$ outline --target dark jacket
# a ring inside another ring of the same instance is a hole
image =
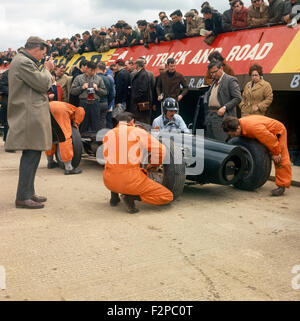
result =
[[[161,24],[158,24],[156,28],[159,41],[167,40],[165,38],[166,33],[167,34],[171,35],[171,38],[174,38],[173,30],[172,26],[172,22],[170,21],[168,26],[165,26]]]
[[[130,85],[130,73],[125,69],[121,69],[120,71],[116,73],[115,78],[115,85],[116,91],[115,104],[117,104],[122,103],[127,101],[128,93],[128,89]]]
[[[269,3],[269,23],[278,23],[282,22],[282,18],[284,14],[285,9],[285,5],[283,1],[281,0],[275,0],[271,3]]]
[[[291,19],[295,17],[297,15],[296,11],[295,13],[292,13],[293,7],[299,5],[300,5],[300,0],[296,0],[296,1],[293,5],[290,0],[286,0],[284,3],[284,12],[283,16],[284,16],[289,14]]]
[[[236,108],[238,105],[242,100],[241,91],[236,77],[231,76],[224,73],[224,74],[219,84],[219,86],[217,96],[221,106],[226,106],[226,111],[224,116],[229,116],[227,115],[236,116]],[[207,102],[209,102],[211,91],[214,85],[215,80],[207,93]]]
[[[126,42],[125,41],[125,46],[130,46],[133,40],[135,39],[135,41],[133,45],[135,45],[139,43],[140,38],[138,33],[134,30],[132,30],[132,34],[125,34]]]
[[[181,39],[186,37],[186,20],[183,19],[182,22],[177,22],[172,24],[172,31],[174,35],[175,39]]]
[[[233,11],[234,10],[230,9],[225,11],[224,12],[222,16],[222,27],[224,32],[228,32],[232,31],[232,17]]]
[[[131,85],[131,111],[134,112],[136,107],[136,104],[140,102],[150,102],[150,105],[152,105],[151,96],[151,86],[149,77],[147,71],[143,68],[133,76],[132,82]]]
[[[7,70],[1,75],[0,76],[0,94],[2,97],[2,104],[3,106],[7,106],[8,100],[8,70]]]
[[[177,72],[176,71],[173,75],[169,75],[171,74],[167,71],[162,73],[160,77],[158,79],[156,90],[157,91],[157,95],[160,96],[163,92],[164,98],[170,97],[173,98],[177,100],[177,99],[180,94],[184,96],[188,93],[188,88],[187,83],[183,75]]]
[[[78,51],[79,54],[81,54],[85,52],[89,52],[96,51],[92,37],[89,37],[89,39],[81,45],[80,49]]]
[[[100,102],[107,102],[108,104],[109,105],[112,101],[113,100],[115,95],[114,94],[113,82],[109,77],[104,75],[105,74],[100,73],[96,74],[101,77],[103,79],[105,86],[107,90],[107,95],[100,97]]]
[[[212,34],[216,36],[219,34],[223,32],[222,23],[222,16],[221,14],[217,12],[213,12],[212,14],[212,18],[210,19],[205,19],[205,29],[214,33]]]

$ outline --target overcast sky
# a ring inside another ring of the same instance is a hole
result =
[[[108,27],[120,19],[124,20],[132,25],[134,25],[138,19],[145,19],[150,22],[158,18],[158,11],[165,11],[169,14],[176,9],[181,9],[183,13],[194,7],[200,11],[200,6],[205,1],[181,0],[164,1],[158,0],[56,0],[1,0],[0,5],[0,51],[6,50],[10,48],[16,49],[24,45],[28,37],[34,35],[39,36],[46,40],[58,37],[70,37],[76,33],[81,33],[94,27],[99,28],[102,26]],[[210,4],[222,13],[229,7],[227,0],[210,0]],[[250,0],[243,1],[247,7],[250,5]]]

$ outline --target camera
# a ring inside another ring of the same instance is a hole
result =
[[[87,88],[87,93],[90,94],[94,94],[95,92],[95,90],[92,86],[91,88]]]

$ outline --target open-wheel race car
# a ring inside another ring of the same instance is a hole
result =
[[[259,142],[255,140],[243,137],[235,137],[230,139],[225,143],[220,142],[203,137],[203,131],[198,130],[199,109],[203,108],[203,100],[199,99],[197,106],[194,107],[194,118],[193,123],[189,125],[192,133],[181,133],[162,131],[153,134],[162,142],[167,141],[169,142],[166,147],[169,158],[167,162],[153,170],[148,171],[148,176],[158,182],[165,186],[172,191],[174,195],[174,199],[182,193],[185,184],[189,181],[198,184],[206,184],[210,183],[222,185],[233,185],[240,189],[252,191],[264,185],[270,176],[271,168],[271,157],[269,152],[266,147]],[[102,129],[101,134],[93,133],[82,134],[81,143],[77,134],[73,136],[74,156],[74,161],[77,165],[80,159],[82,145],[86,154],[96,157],[99,163],[104,164],[102,141],[105,133]],[[150,125],[136,123],[147,131],[151,130]],[[147,154],[144,159],[148,159]]]

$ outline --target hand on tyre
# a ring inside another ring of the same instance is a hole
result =
[[[272,158],[275,164],[276,165],[280,165],[281,161],[281,154],[277,155],[273,155]]]

